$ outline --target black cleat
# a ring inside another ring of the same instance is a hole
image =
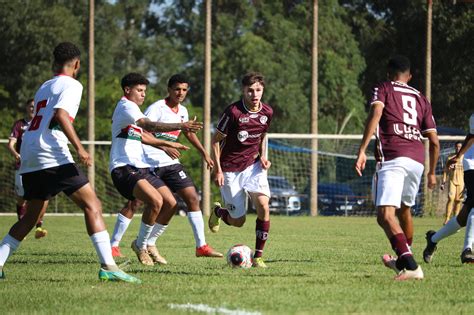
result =
[[[426,263],[431,263],[433,255],[437,248],[437,243],[433,242],[431,239],[432,237],[436,232],[432,230],[431,230],[426,233],[426,239],[427,243],[426,247],[423,252],[423,258]]]
[[[461,260],[462,264],[469,263],[471,264],[474,263],[474,254],[472,252],[470,248],[466,248],[462,253],[461,256]]]

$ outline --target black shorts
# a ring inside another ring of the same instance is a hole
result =
[[[26,200],[38,199],[39,200],[49,200],[60,192],[63,192],[69,196],[83,186],[89,183],[88,179],[80,169],[74,164],[70,163],[42,170],[22,174],[23,186],[25,191],[24,198]]]
[[[151,173],[149,168],[137,168],[133,166],[129,165],[124,165],[126,166],[118,167],[112,170],[111,175],[114,185],[121,195],[130,200],[136,200],[133,194],[133,190],[137,182],[142,179],[146,179],[153,187],[158,188],[166,185],[165,183],[152,172]]]
[[[469,209],[474,207],[474,170],[469,170],[464,172],[464,182],[467,193],[466,198],[464,203],[468,206]]]
[[[163,180],[165,184],[169,187],[171,191],[176,192],[182,189],[189,187],[194,187],[194,184],[192,180],[186,173],[182,164],[178,163],[167,166],[155,168],[154,172],[159,178]]]

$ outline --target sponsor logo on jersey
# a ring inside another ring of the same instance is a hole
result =
[[[117,138],[123,138],[133,140],[141,141],[142,128],[136,127],[132,125],[128,125],[127,127],[123,128],[119,134],[118,133]]]
[[[266,124],[266,123],[268,119],[268,117],[266,116],[261,116],[260,119],[261,124]]]
[[[239,120],[240,123],[248,123],[250,119],[251,118],[247,117],[243,116],[245,117],[240,117]]]
[[[252,114],[248,116],[251,118],[258,118],[258,114]]]
[[[408,126],[404,124],[394,124],[393,126],[394,132],[398,135],[400,135],[409,140],[422,141],[421,138],[421,132],[416,128],[412,126]]]
[[[248,132],[244,130],[240,131],[239,131],[237,136],[239,141],[242,142],[244,142],[249,136]]]

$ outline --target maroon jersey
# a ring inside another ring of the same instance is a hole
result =
[[[403,83],[386,81],[374,87],[371,103],[379,102],[384,105],[382,116],[376,130],[376,145],[375,156],[378,161],[388,161],[400,157],[407,157],[424,164],[424,148],[421,136],[430,131],[436,131],[436,125],[432,113],[432,109],[430,104],[426,98],[417,90]]]
[[[22,140],[23,133],[27,130],[31,122],[24,119],[18,119],[14,124],[11,130],[11,133],[9,137],[11,139],[16,139],[15,148],[16,152],[20,153],[20,151]],[[20,163],[15,163],[15,169],[18,170],[20,166]]]
[[[221,152],[220,161],[221,167],[224,172],[235,172],[242,171],[260,159],[259,152],[260,144],[269,127],[272,118],[273,112],[272,108],[268,105],[263,103],[260,110],[256,112],[252,112],[247,109],[242,100],[232,104],[226,108],[219,121],[216,129],[227,137],[221,143]]]

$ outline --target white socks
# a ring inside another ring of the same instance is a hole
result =
[[[0,267],[3,266],[11,254],[19,247],[20,243],[21,242],[17,240],[8,234],[4,237],[4,238],[0,244]]]
[[[157,240],[164,232],[168,226],[169,225],[164,225],[157,223],[154,224],[153,229],[147,241],[147,245],[151,246],[155,246]]]
[[[474,208],[470,210],[467,221],[465,235],[464,247],[463,250],[469,248],[473,249],[474,237],[474,229],[473,231],[474,225],[473,221],[474,219]]]
[[[458,222],[456,217],[453,217],[440,229],[431,237],[431,240],[436,243],[437,243],[443,239],[457,232],[461,227]]]
[[[110,241],[108,232],[105,229],[104,231],[98,232],[90,236],[90,238],[95,248],[101,264],[111,266],[117,265],[116,264],[112,256]]]
[[[204,222],[203,218],[202,213],[201,211],[190,211],[187,215],[189,223],[190,223],[192,228],[196,244],[196,248],[206,245],[205,235],[204,230]]]
[[[129,225],[131,221],[132,220],[119,213],[117,217],[117,220],[115,225],[113,234],[111,240],[111,246],[115,247],[119,246],[120,242],[123,237],[124,234],[128,228]]]
[[[154,226],[152,225],[148,225],[146,224],[142,221],[141,223],[139,232],[137,237],[136,244],[139,249],[146,249],[147,243],[147,241],[149,238]]]

